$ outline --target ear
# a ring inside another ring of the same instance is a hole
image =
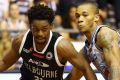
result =
[[[100,18],[99,14],[96,14],[94,20],[96,22],[98,22]]]
[[[50,29],[52,29],[54,25],[52,22],[50,25]]]

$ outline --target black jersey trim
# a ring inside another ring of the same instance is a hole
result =
[[[22,40],[19,50],[19,54],[21,54],[22,49],[26,40],[28,34],[30,30],[30,28],[25,34]]]

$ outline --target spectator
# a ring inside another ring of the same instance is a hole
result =
[[[54,24],[54,29],[58,29],[59,30],[63,29],[62,24],[62,17],[58,14],[55,15]]]
[[[3,18],[4,19],[8,17],[8,12],[9,4],[9,0],[5,0],[4,2],[4,0],[0,0],[0,22]]]
[[[74,4],[78,4],[86,0],[58,0],[57,8],[57,12],[63,17],[66,13],[70,5]]]
[[[77,20],[75,15],[76,11],[76,5],[72,4],[73,5],[70,5],[64,18],[63,19],[63,27],[66,29],[73,29],[73,30],[77,32],[75,33],[69,33],[68,36],[70,39],[76,40],[80,40],[81,36],[78,32],[77,34],[78,27],[77,29]]]
[[[115,15],[115,17],[116,21],[115,19],[116,23],[116,28],[119,29],[120,29],[120,9],[119,11],[120,7],[120,0],[112,0],[112,3],[114,9]],[[111,0],[110,0],[110,1],[111,1]]]
[[[19,10],[19,8],[16,2],[11,2],[9,8],[9,18],[5,19],[1,24],[1,28],[4,29],[9,30],[26,30],[27,28],[27,24],[23,21],[20,19]],[[18,33],[15,32],[11,32],[10,35],[12,38]],[[18,32],[19,31],[17,31],[17,32]]]

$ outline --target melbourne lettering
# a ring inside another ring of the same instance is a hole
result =
[[[25,64],[26,68],[31,71],[31,72],[36,74],[44,78],[57,78],[57,72],[59,71],[55,70],[46,70],[35,67],[30,65],[26,63]]]

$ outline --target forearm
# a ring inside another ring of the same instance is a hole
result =
[[[80,80],[80,78],[77,78],[70,73],[71,74],[67,74],[69,75],[63,80]]]
[[[0,72],[2,72],[6,70],[7,68],[7,67],[2,59],[0,59]]]
[[[83,71],[83,73],[84,77],[88,80],[97,80],[97,78],[94,71],[91,69],[87,68],[87,70]]]
[[[120,66],[116,66],[114,67],[110,67],[110,75],[109,80],[120,80]]]
[[[72,70],[65,79],[66,80],[80,80],[80,79],[83,75],[83,73],[79,70],[75,68],[72,69]]]

